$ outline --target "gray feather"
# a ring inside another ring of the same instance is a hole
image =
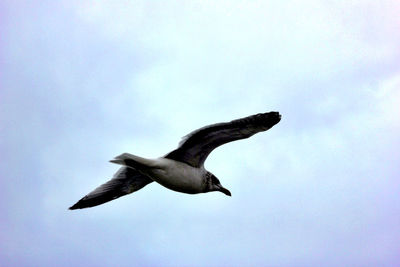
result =
[[[91,192],[84,197],[75,204],[68,209],[79,209],[96,206],[115,199],[120,197],[134,192],[142,188],[153,181],[153,180],[132,168],[125,167],[121,167],[114,176],[111,180],[101,185]]]
[[[171,159],[184,162],[194,167],[201,167],[209,154],[217,147],[226,143],[247,138],[259,132],[268,130],[280,121],[281,115],[277,112],[269,112],[254,115],[224,123],[219,123],[203,127],[190,133],[183,138],[177,149],[167,154],[165,157]]]

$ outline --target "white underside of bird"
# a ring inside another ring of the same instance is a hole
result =
[[[147,159],[127,153],[125,153],[110,161],[110,162],[134,168],[154,181],[169,189],[180,192],[192,194],[204,192],[206,185],[204,177],[207,171],[203,168],[205,167],[197,168],[193,167],[185,163],[161,157],[156,159]],[[130,162],[131,159],[134,162]]]

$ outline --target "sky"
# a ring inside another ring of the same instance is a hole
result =
[[[400,15],[400,3],[396,1],[169,1],[4,1],[0,5],[0,261],[3,266],[400,266],[400,261]],[[282,121],[269,131],[217,148],[204,164],[232,193],[232,198],[218,192],[194,195],[178,193],[153,183],[135,193],[94,208],[72,211],[67,208],[99,185],[109,180],[119,167],[107,161],[124,152],[150,158],[159,157],[176,148],[181,137],[202,126],[268,111],[280,111]]]

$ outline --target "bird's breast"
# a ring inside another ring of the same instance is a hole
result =
[[[185,163],[165,158],[161,158],[157,160],[158,162],[158,168],[153,169],[149,174],[153,179],[153,180],[166,187],[173,190],[185,193],[189,193],[191,194],[204,192],[205,187],[204,176],[205,170],[202,168],[195,168]]]

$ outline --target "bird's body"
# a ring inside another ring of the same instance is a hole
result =
[[[205,177],[207,171],[203,168],[195,168],[185,163],[165,158],[158,158],[161,163],[162,167],[160,171],[154,174],[154,180],[165,187],[175,191],[192,194],[205,192],[206,188],[206,181]]]
[[[270,112],[268,113],[258,114],[229,122],[215,124],[201,128],[184,137],[177,149],[160,158],[154,159],[147,159],[127,153],[121,154],[109,162],[123,165],[111,180],[95,189],[76,203],[69,209],[80,209],[99,205],[122,196],[136,191],[154,181],[169,189],[180,192],[189,194],[204,193],[214,191],[219,191],[231,197],[231,193],[221,185],[219,180],[210,172],[204,168],[204,162],[209,154],[217,147],[229,142],[247,138],[259,132],[268,130],[280,121],[281,115],[277,112]]]
[[[180,192],[192,194],[204,192],[206,184],[205,177],[207,171],[203,168],[196,168],[182,162],[162,157],[155,159],[146,159],[128,153],[124,153],[113,160],[111,162],[136,168],[141,174],[153,178],[151,179],[169,189]],[[138,163],[144,166],[152,166],[150,167],[138,167]]]

